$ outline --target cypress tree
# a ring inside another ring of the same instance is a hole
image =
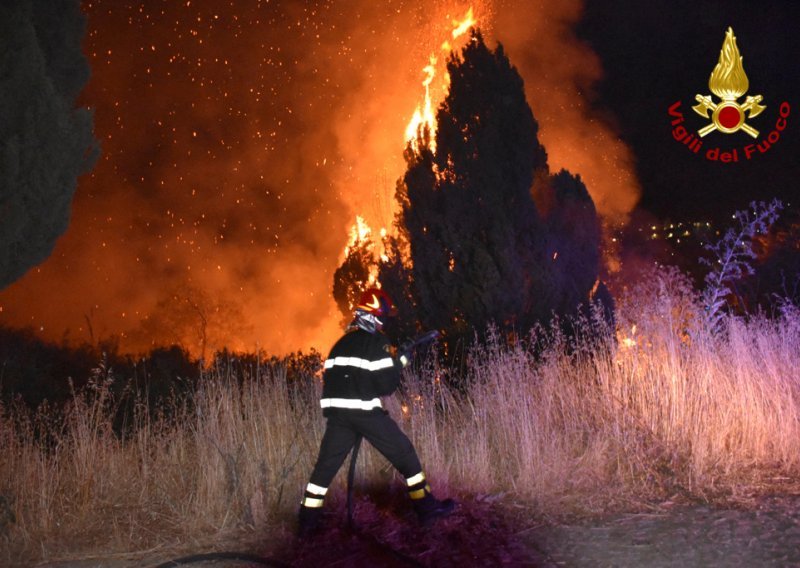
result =
[[[499,45],[494,52],[487,48],[479,32],[475,31],[460,55],[452,55],[447,65],[451,80],[449,93],[437,111],[436,151],[423,139],[417,148],[409,147],[406,152],[407,170],[399,191],[402,224],[408,232],[417,312],[423,326],[449,330],[452,335],[461,336],[474,329],[480,332],[492,321],[506,328],[524,329],[543,316],[546,309],[538,300],[542,283],[543,227],[530,191],[535,178],[547,175],[546,152],[537,139],[538,125],[525,99],[522,79]]]

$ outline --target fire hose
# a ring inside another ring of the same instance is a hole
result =
[[[273,567],[289,567],[290,565],[272,558],[262,557],[257,555],[238,552],[217,552],[213,553],[208,553],[192,555],[168,561],[158,565],[156,568],[176,568],[183,565],[195,563],[222,560],[236,561]]]
[[[396,550],[375,538],[357,531],[353,518],[353,511],[354,505],[353,500],[355,473],[358,455],[363,437],[361,434],[357,434],[352,451],[349,465],[347,483],[347,514],[348,528],[355,533],[367,538],[388,551],[399,560],[413,566],[423,566],[414,559]],[[413,340],[402,345],[399,350],[399,355],[404,355],[409,359],[416,348],[436,340],[440,337],[440,332],[436,330],[431,330],[415,337]]]
[[[353,499],[354,481],[357,458],[363,436],[357,433],[351,456],[349,467],[347,483],[347,513],[348,527],[354,529],[353,514]],[[404,355],[409,359],[416,348],[436,340],[441,336],[439,330],[432,330],[419,335],[409,342],[402,345],[399,350],[399,355]]]
[[[274,567],[286,567],[291,566],[276,559],[239,552],[215,552],[188,556],[172,560],[160,564],[155,568],[176,568],[180,566],[195,563],[219,560],[237,561]],[[358,434],[352,450],[349,466],[347,482],[347,510],[348,528],[354,532],[370,540],[375,544],[385,549],[398,559],[412,566],[423,566],[414,559],[395,550],[372,536],[357,531],[353,519],[353,495],[356,465],[363,435]],[[400,352],[410,358],[416,348],[440,338],[440,332],[433,330],[422,334],[401,346]]]

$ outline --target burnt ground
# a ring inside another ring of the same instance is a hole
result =
[[[667,503],[656,506],[647,512],[606,515],[599,518],[547,523],[533,520],[523,510],[486,498],[462,502],[454,514],[428,528],[418,527],[408,504],[395,496],[375,497],[356,499],[355,529],[348,528],[345,507],[340,504],[327,513],[322,533],[310,540],[298,543],[285,528],[263,534],[259,541],[237,545],[239,549],[273,561],[265,564],[230,560],[199,562],[190,566],[235,567],[266,565],[300,567],[462,567],[482,566],[559,567],[655,567],[800,566],[800,495],[761,497],[740,506],[717,506]],[[85,558],[39,563],[40,568],[112,568],[155,567],[180,556],[161,550],[150,554]]]
[[[455,512],[427,527],[420,527],[407,503],[377,502],[360,499],[355,508],[355,529],[349,529],[345,511],[333,513],[326,521],[326,525],[320,536],[308,542],[295,543],[290,566],[379,566],[396,567],[423,566],[427,567],[474,566],[539,566],[522,540],[515,537],[516,527],[514,521],[507,517],[496,504],[486,500],[459,503]]]

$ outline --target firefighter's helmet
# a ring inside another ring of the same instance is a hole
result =
[[[379,318],[392,317],[397,315],[397,309],[390,296],[383,290],[376,288],[371,288],[364,291],[355,309],[372,315]]]

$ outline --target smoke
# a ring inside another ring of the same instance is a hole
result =
[[[533,4],[524,0],[501,0],[496,11],[495,30],[510,59],[524,79],[528,101],[540,126],[540,140],[546,149],[551,172],[563,168],[580,175],[595,203],[599,214],[607,221],[624,222],[639,200],[641,191],[635,175],[631,151],[619,138],[610,120],[591,105],[593,89],[602,78],[601,63],[589,47],[578,40],[573,31],[581,16],[583,2],[579,0],[553,1]]]
[[[325,352],[338,333],[339,315],[332,298],[332,278],[357,213],[376,229],[392,222],[394,183],[403,171],[404,130],[422,96],[423,68],[433,52],[442,70],[446,56],[440,45],[471,4],[462,2],[275,2],[252,0],[225,7],[209,0],[124,7],[109,0],[95,0],[86,4],[90,32],[85,46],[93,74],[82,102],[95,109],[96,134],[102,141],[104,157],[77,190],[72,224],[48,261],[0,294],[0,316],[7,325],[32,326],[47,338],[96,342],[118,336],[124,349],[139,350],[170,340],[181,327],[204,329],[209,349],[221,347],[282,353],[312,346]],[[555,1],[533,8],[523,2],[471,3],[486,38],[500,40],[523,76],[552,169],[564,167],[581,174],[602,215],[618,215],[629,211],[637,196],[626,148],[616,140],[613,130],[591,113],[583,91],[600,78],[600,67],[588,49],[576,41],[570,31],[580,14],[580,7]],[[197,332],[183,341],[195,354],[201,351]],[[442,100],[442,72],[434,82],[434,102]]]

